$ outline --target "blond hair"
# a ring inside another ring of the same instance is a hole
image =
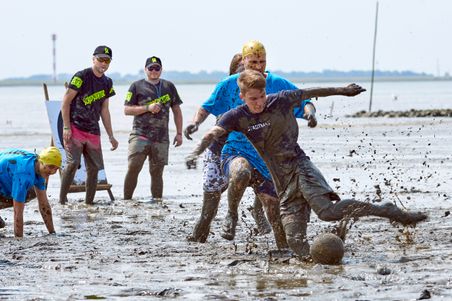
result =
[[[237,81],[238,85],[240,89],[241,93],[246,93],[248,90],[253,89],[265,89],[266,85],[266,80],[263,74],[260,72],[253,70],[246,70],[242,72],[241,73]]]

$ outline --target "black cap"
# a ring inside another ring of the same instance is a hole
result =
[[[154,56],[147,58],[145,65],[145,69],[146,68],[152,65],[157,64],[161,66],[162,66],[162,64],[161,59],[155,56]]]
[[[102,57],[107,57],[111,59],[112,59],[112,50],[108,46],[102,45],[95,48],[93,55],[95,56]]]

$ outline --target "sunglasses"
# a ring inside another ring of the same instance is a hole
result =
[[[106,57],[96,57],[97,60],[102,63],[107,63],[108,65],[111,61],[111,59]]]
[[[147,69],[150,71],[155,71],[157,72],[161,70],[161,67],[157,65],[153,65],[155,66],[149,66]]]

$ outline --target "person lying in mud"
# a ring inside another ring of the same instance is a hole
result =
[[[245,104],[229,111],[223,115],[219,122],[203,138],[201,142],[186,160],[188,164],[195,160],[213,140],[232,131],[237,131],[246,135],[265,162],[271,173],[280,201],[281,218],[289,246],[296,255],[305,256],[309,254],[309,244],[306,238],[307,221],[304,208],[308,204],[322,221],[336,221],[346,217],[377,216],[387,218],[405,225],[415,224],[428,218],[424,213],[403,211],[390,202],[380,206],[351,199],[341,200],[328,184],[323,176],[298,144],[298,126],[293,113],[293,108],[298,105],[302,99],[335,95],[355,96],[365,91],[361,86],[354,84],[337,88],[313,88],[279,92],[275,94],[266,95],[265,90],[266,83],[265,78],[261,73],[251,70],[245,70],[239,77],[240,97],[244,100]]]
[[[215,164],[218,160],[210,148],[206,151],[204,169],[204,196],[201,216],[188,240],[205,242],[209,233],[210,223],[216,214],[222,193],[229,184],[228,197],[228,211],[220,236],[231,241],[234,237],[238,218],[238,206],[246,187],[251,186],[263,204],[272,227],[278,246],[286,246],[285,235],[283,231],[279,216],[279,203],[271,181],[271,176],[261,158],[243,134],[235,132],[228,136],[225,146],[221,152],[222,171],[219,164]],[[243,103],[239,96],[239,89],[237,85],[237,75],[232,75],[218,84],[211,96],[196,113],[192,123],[185,129],[184,133],[187,139],[191,139],[190,135],[197,131],[200,124],[206,119],[209,114],[219,115]],[[267,83],[267,92],[271,93],[283,90],[289,90],[298,89],[292,83],[276,75],[266,72],[266,52],[264,46],[259,41],[250,41],[243,46],[242,53],[242,60],[245,70],[256,70],[265,76]],[[306,100],[296,108],[297,116],[307,118],[310,127],[316,126],[315,108]],[[254,216],[258,225],[262,222],[264,214],[259,214],[259,206],[255,205]]]
[[[62,160],[60,151],[55,147],[50,147],[41,151],[39,155],[20,149],[10,149],[0,153],[0,209],[14,207],[14,233],[15,237],[23,237],[23,228],[24,224],[23,217],[25,203],[37,197],[39,205],[40,212],[47,229],[50,234],[55,234],[52,216],[52,211],[46,193],[46,181],[50,175],[55,174],[61,166]],[[5,223],[0,217],[0,228],[5,227]]]

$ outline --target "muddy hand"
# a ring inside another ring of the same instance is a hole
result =
[[[63,131],[63,138],[64,144],[65,146],[69,144],[70,140],[71,140],[72,134],[71,130],[68,128],[64,128]]]
[[[176,147],[180,146],[181,144],[182,146],[182,136],[181,134],[177,134],[174,139],[173,141],[173,145]]]
[[[344,95],[347,96],[355,96],[367,90],[358,85],[354,83],[353,83],[345,87],[345,91]]]
[[[112,151],[116,150],[119,144],[119,143],[113,136],[111,137],[110,138],[110,142],[112,146],[110,149]]]
[[[196,156],[192,154],[185,158],[185,162],[186,162],[187,169],[196,169],[197,167],[197,156]]]
[[[190,140],[192,140],[191,136],[189,136],[198,130],[198,125],[195,123],[193,123],[189,125],[185,128],[184,133],[185,137]]]
[[[308,126],[311,128],[313,128],[317,126],[317,120],[315,114],[311,113],[305,113],[303,117],[308,121]]]

